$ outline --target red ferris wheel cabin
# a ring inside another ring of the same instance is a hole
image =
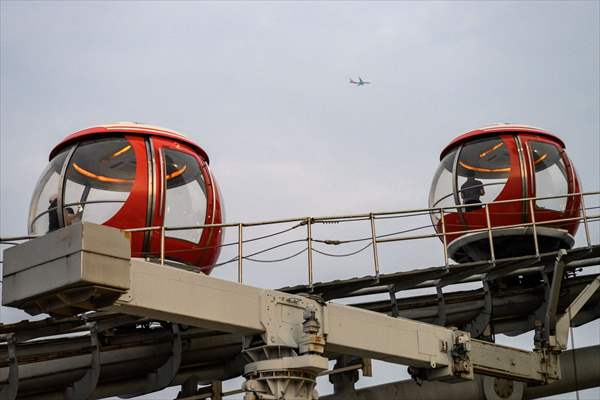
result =
[[[174,227],[222,223],[222,207],[217,185],[209,169],[209,160],[205,151],[185,136],[177,132],[158,127],[133,123],[118,123],[92,127],[70,134],[50,152],[50,162],[37,183],[31,202],[28,227],[30,234],[43,234],[81,220],[123,229],[161,226]],[[165,231],[165,258],[209,273],[219,256],[222,233],[221,228]],[[160,255],[160,230],[131,233],[132,256],[155,258]]]
[[[446,229],[449,255],[457,262],[484,260],[490,258],[490,250],[488,232],[467,232],[487,227],[486,208],[489,213],[491,228],[507,227],[493,231],[494,251],[497,258],[534,254],[533,227],[529,226],[511,226],[531,222],[549,222],[536,227],[540,252],[572,247],[579,222],[576,218],[580,215],[580,196],[573,195],[581,192],[576,172],[565,151],[565,145],[560,138],[543,129],[522,125],[502,124],[485,127],[468,132],[454,139],[440,154],[441,163],[433,179],[429,197],[429,208],[444,208],[443,228],[440,211],[432,211],[431,216],[435,229],[439,233]],[[493,204],[480,204],[517,199],[516,201]],[[537,197],[531,204],[528,200],[517,200]],[[574,220],[552,222],[570,218]]]

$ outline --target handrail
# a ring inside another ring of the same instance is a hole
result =
[[[589,215],[587,211],[598,208],[597,206],[586,208],[584,198],[600,195],[600,191],[594,191],[539,197],[531,197],[496,201],[485,203],[469,204],[468,207],[483,207],[485,214],[485,226],[448,232],[449,225],[444,217],[449,213],[457,212],[466,206],[462,204],[443,207],[424,208],[408,210],[374,212],[363,214],[353,214],[332,216],[287,218],[274,220],[182,226],[155,226],[123,229],[128,232],[160,231],[160,247],[159,260],[162,265],[171,253],[166,250],[166,238],[168,232],[198,229],[237,228],[237,242],[201,248],[177,250],[183,252],[195,251],[237,244],[237,257],[220,264],[222,265],[237,261],[237,281],[243,284],[243,259],[259,262],[268,262],[268,260],[255,260],[252,256],[291,244],[306,241],[307,261],[307,280],[310,288],[313,284],[314,273],[313,258],[313,250],[321,254],[340,257],[353,255],[373,245],[373,272],[376,280],[381,272],[377,244],[402,241],[435,238],[440,238],[442,242],[445,268],[449,268],[448,237],[470,233],[487,233],[490,249],[490,263],[496,263],[496,257],[494,246],[494,232],[515,228],[532,228],[536,258],[540,256],[539,236],[538,227],[560,223],[583,222],[588,247],[592,246],[589,223],[600,221],[600,214]],[[352,243],[358,240],[324,240],[314,239],[312,226],[317,223],[338,223],[368,221],[370,228],[370,236],[359,240],[370,242],[367,246],[347,254],[329,254],[313,248],[313,243],[335,245]],[[414,231],[414,228],[394,233],[378,234],[376,226],[378,220],[424,216],[430,214],[439,214],[441,225],[441,232],[436,231],[436,225],[426,225],[420,228],[433,228],[434,232],[425,234],[402,236],[402,233]],[[567,198],[577,196],[581,198],[581,214],[576,217],[569,217],[543,221],[536,220],[535,216],[534,201],[562,198]],[[491,216],[497,214],[488,206],[527,201],[532,219],[528,222],[496,226],[492,226]],[[267,238],[288,232],[306,224],[306,238],[302,240],[294,240],[251,254],[243,255],[245,243]],[[247,239],[243,229],[287,223],[298,223],[277,233]],[[0,238],[0,243],[19,241],[38,237],[42,235],[27,235],[21,236]],[[299,256],[304,251],[294,254]]]
[[[379,265],[377,244],[402,240],[410,240],[441,237],[444,251],[444,264],[447,268],[449,264],[447,229],[443,216],[449,210],[458,210],[465,205],[388,212],[375,212],[367,214],[355,214],[335,216],[290,218],[277,220],[246,223],[209,224],[192,226],[168,227],[151,227],[161,230],[161,248],[160,261],[164,263],[164,239],[165,232],[178,230],[238,227],[238,256],[230,261],[237,261],[238,267],[238,282],[243,284],[243,260],[251,257],[243,255],[244,232],[244,228],[285,223],[298,222],[307,226],[307,235],[306,239],[308,286],[312,288],[314,275],[313,267],[312,248],[313,239],[311,226],[315,223],[328,222],[343,222],[368,220],[371,227],[371,244],[373,248],[373,266],[375,279],[379,276]],[[540,253],[537,226],[562,222],[583,221],[586,228],[586,233],[589,233],[588,222],[600,219],[600,215],[588,216],[583,210],[583,216],[558,219],[547,221],[537,221],[533,217],[531,222],[499,226],[495,227],[491,225],[489,204],[501,204],[517,202],[528,202],[531,210],[533,210],[533,201],[575,196],[586,197],[600,194],[600,192],[587,192],[562,195],[513,199],[484,203],[472,204],[468,206],[484,206],[486,217],[486,228],[472,229],[451,232],[452,235],[479,232],[487,232],[490,248],[490,263],[495,264],[496,260],[494,245],[493,232],[514,227],[533,227],[535,253],[538,258]],[[414,214],[424,215],[433,213],[440,213],[442,222],[442,232],[422,235],[414,235],[406,237],[378,238],[376,231],[376,223],[377,217],[387,217],[394,215],[412,216]]]
[[[124,203],[127,201],[125,200],[89,200],[91,201],[76,202],[68,203],[63,205],[63,209],[64,208],[77,205],[98,204],[122,203]],[[30,224],[32,226],[43,216],[53,211],[57,210],[58,207],[54,206],[56,207],[51,207],[44,210],[34,217]]]

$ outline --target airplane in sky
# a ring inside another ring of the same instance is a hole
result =
[[[359,76],[358,81],[354,81],[351,77],[350,80],[350,84],[354,84],[358,86],[361,86],[367,84],[371,84],[371,82],[363,81],[361,77],[360,78]]]

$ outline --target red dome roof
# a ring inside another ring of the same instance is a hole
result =
[[[50,153],[49,159],[51,160],[58,152],[68,145],[78,141],[91,139],[95,137],[100,137],[112,134],[120,134],[124,133],[145,136],[156,136],[168,138],[184,143],[191,147],[201,155],[208,164],[209,160],[208,156],[204,150],[185,136],[178,132],[164,128],[155,126],[139,124],[130,122],[119,123],[95,126],[78,131],[69,135],[56,145]]]
[[[443,150],[440,155],[440,160],[442,160],[446,155],[449,152],[455,147],[463,143],[480,137],[502,133],[518,132],[536,134],[548,137],[556,141],[564,148],[565,144],[559,137],[540,128],[525,125],[503,124],[499,124],[495,125],[491,125],[476,129],[463,134],[457,137],[448,144]]]

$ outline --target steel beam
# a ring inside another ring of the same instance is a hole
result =
[[[478,374],[475,380],[451,384],[440,382],[423,382],[420,386],[412,380],[406,380],[358,389],[353,393],[336,394],[321,396],[320,400],[402,400],[406,399],[417,400],[491,400],[489,390],[486,397],[484,378]],[[560,356],[561,374],[561,380],[547,385],[525,387],[523,399],[534,399],[597,387],[600,385],[600,345],[563,352]],[[578,370],[577,376],[573,373]]]
[[[556,316],[560,292],[563,279],[565,264],[562,259],[566,254],[566,250],[560,249],[557,255],[554,265],[552,281],[548,295],[545,313],[544,326],[545,340],[548,341],[551,335],[555,334],[554,330],[556,322]]]
[[[106,311],[147,317],[158,320],[174,322],[218,331],[242,334],[252,334],[264,332],[264,328],[261,322],[261,295],[262,290],[236,283],[209,277],[203,274],[167,267],[137,259],[132,259],[130,271],[131,282],[130,289],[117,300],[114,305],[107,307]]]
[[[556,337],[551,337],[550,346],[558,346],[562,349],[566,349],[569,332],[570,322],[584,306],[600,286],[600,275],[589,284],[582,291],[566,310],[564,314],[560,317],[556,323],[555,333]]]
[[[402,318],[392,318],[382,314],[337,304],[322,305],[304,297],[250,287],[186,271],[166,267],[135,259],[131,263],[131,288],[109,310],[115,312],[142,316],[228,332],[263,334],[267,339],[274,335],[283,336],[282,341],[294,347],[294,329],[301,325],[302,307],[317,310],[326,340],[326,352],[336,354],[343,354],[376,359],[422,368],[437,369],[449,367],[443,374],[453,376],[454,361],[451,351],[461,333],[442,327],[418,322]],[[542,382],[554,375],[553,371],[540,367],[551,363],[539,354],[467,339],[473,346],[470,353],[476,371],[496,376],[511,377],[522,380]],[[287,316],[272,319],[281,312]],[[203,304],[210,304],[212,307],[198,307]],[[373,333],[377,332],[377,340],[373,340]]]
[[[272,328],[268,321],[273,310],[269,310],[267,304],[269,298],[277,299],[277,304],[288,305],[281,308],[288,316],[276,320],[286,322],[291,328],[293,322],[298,321],[302,314],[302,305],[320,310],[327,339],[327,352],[374,358],[423,367],[444,367],[452,363],[449,353],[440,351],[441,342],[453,345],[455,332],[443,327],[417,322],[402,318],[392,318],[378,313],[335,304],[325,306],[301,296],[250,287],[196,273],[166,267],[134,258],[131,262],[131,287],[108,311],[141,316],[227,332],[242,334],[260,334]],[[379,340],[372,340],[373,332],[378,332]]]
[[[558,353],[540,352],[532,352],[513,348],[485,341],[476,340],[472,340],[471,345],[472,349],[471,354],[471,359],[476,373],[483,375],[534,383],[538,383],[547,382],[548,377],[558,377],[560,370],[558,370]],[[548,379],[552,381],[557,379]]]

